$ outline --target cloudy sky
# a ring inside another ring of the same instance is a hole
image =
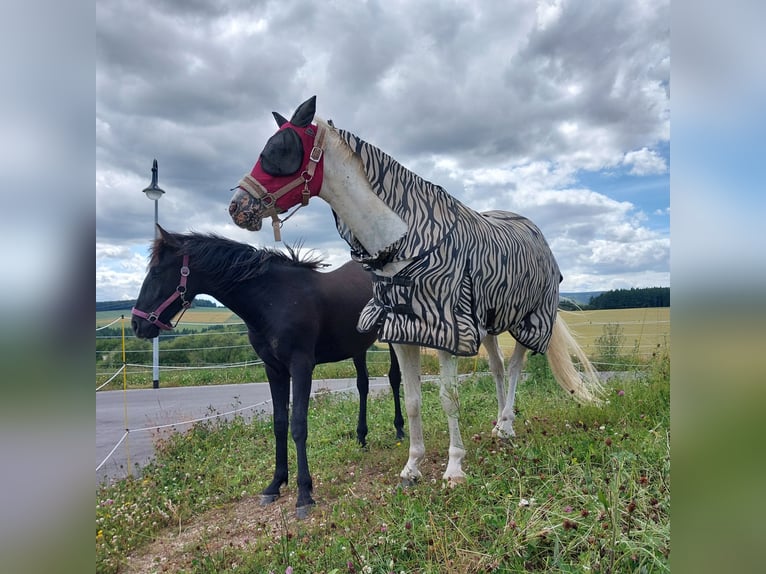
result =
[[[670,13],[668,0],[583,2],[510,0],[505,2],[245,1],[104,0],[96,3],[96,300],[135,299],[145,274],[149,244],[153,234],[154,205],[140,192],[150,183],[153,158],[159,162],[159,185],[167,192],[159,202],[159,221],[167,230],[213,232],[258,246],[275,246],[269,230],[253,233],[235,227],[227,214],[230,190],[253,165],[267,138],[275,131],[272,109],[288,117],[310,95],[317,95],[317,114],[369,141],[476,210],[503,209],[526,215],[542,228],[564,273],[562,292],[670,285]],[[317,249],[333,266],[348,259],[348,246],[337,236],[328,204],[316,199],[283,226],[283,241]]]

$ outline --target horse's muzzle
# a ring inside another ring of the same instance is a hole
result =
[[[262,217],[258,210],[260,206],[252,196],[240,189],[238,189],[233,196],[228,209],[230,216],[235,224],[240,227],[252,231],[260,231],[262,224]]]
[[[152,339],[158,336],[160,329],[155,325],[144,319],[137,317],[134,315],[131,320],[131,326],[136,337],[142,339]]]

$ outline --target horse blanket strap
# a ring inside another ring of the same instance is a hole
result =
[[[384,276],[373,274],[373,283],[382,283],[388,285],[398,285],[408,287],[413,287],[414,282],[411,278],[400,276],[399,274],[392,276]]]
[[[544,353],[550,342],[559,299],[560,271],[540,230],[528,219],[510,212],[494,211],[478,213],[465,206],[439,186],[432,184],[406,169],[388,155],[349,132],[336,130],[360,160],[373,191],[408,224],[408,232],[402,239],[376,254],[368,253],[341,219],[336,216],[336,228],[351,247],[352,256],[373,270],[373,298],[362,310],[357,327],[362,333],[380,327],[380,340],[387,342],[418,345],[445,350],[455,355],[471,356],[477,354],[483,333],[496,334],[508,331],[521,343],[533,351]],[[383,276],[379,270],[389,261],[412,261],[393,276]]]
[[[177,325],[186,309],[190,307],[192,302],[185,299],[187,279],[190,273],[188,265],[189,261],[189,256],[184,254],[180,274],[181,277],[178,285],[175,290],[156,310],[149,313],[140,310],[134,307],[132,309],[132,314],[145,319],[152,323],[157,325],[161,330],[171,330]],[[179,297],[182,302],[182,309],[175,326],[169,322],[167,324],[160,320],[161,314]]]

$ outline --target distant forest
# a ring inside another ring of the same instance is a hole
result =
[[[585,310],[606,309],[640,308],[649,307],[670,307],[670,287],[653,287],[651,288],[641,288],[621,289],[606,291],[596,296],[591,297],[587,305],[579,305],[567,299],[561,299],[560,308],[570,310],[581,309]]]
[[[96,312],[101,311],[126,310],[131,310],[135,304],[136,300],[124,300],[122,301],[108,301],[96,302]],[[207,307],[212,308],[221,307],[214,302],[204,299],[195,299],[192,304],[192,308],[205,308]]]

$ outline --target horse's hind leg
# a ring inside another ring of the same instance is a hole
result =
[[[447,417],[450,437],[449,456],[447,468],[443,476],[450,486],[465,481],[465,474],[462,469],[462,462],[465,455],[465,451],[459,427],[459,399],[458,394],[457,357],[445,351],[438,351],[440,367],[440,398],[443,409]]]
[[[369,391],[369,377],[366,360],[366,349],[363,352],[353,358],[354,363],[357,375],[356,380],[357,388],[359,396],[359,410],[357,428],[357,440],[362,447],[366,447],[366,437],[368,433],[367,416],[367,403]]]
[[[404,421],[402,413],[400,395],[400,389],[402,378],[400,366],[395,352],[391,346],[389,346],[390,356],[390,366],[388,374],[389,381],[392,391],[395,411],[394,424],[396,431],[396,437],[398,441],[405,437],[404,428]]]
[[[412,345],[393,344],[401,368],[404,387],[405,408],[407,412],[410,438],[409,455],[408,461],[400,474],[402,486],[409,486],[417,482],[421,476],[419,465],[423,458],[425,452],[421,416],[420,359],[420,348]]]
[[[498,339],[496,335],[487,335],[482,342],[482,344],[487,352],[489,367],[496,385],[496,393],[498,405],[498,411],[497,420],[499,421],[506,403],[505,371],[504,362]]]
[[[515,391],[524,363],[527,348],[517,342],[512,356],[509,362],[508,371],[509,386],[506,399],[506,403],[492,432],[493,436],[503,439],[512,438],[515,434],[513,428],[513,424],[515,417],[514,405],[515,401]]]

